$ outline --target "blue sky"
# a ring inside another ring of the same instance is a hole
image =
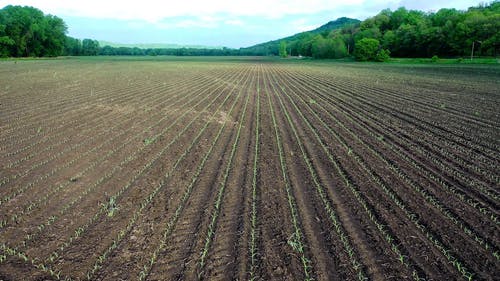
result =
[[[409,9],[416,9],[426,11],[436,11],[443,7],[450,8],[465,9],[471,6],[475,6],[484,1],[475,1],[457,0],[453,1],[431,0],[412,1],[408,0],[355,0],[343,1],[321,0],[215,0],[211,1],[187,0],[144,0],[138,1],[108,0],[0,0],[0,8],[9,5],[25,5],[37,7],[46,13],[59,16],[68,24],[68,35],[78,38],[89,38],[120,43],[164,43],[190,45],[225,46],[235,48],[244,47],[294,34],[299,32],[313,29],[329,21],[343,16],[362,19],[375,15],[381,10],[387,8],[394,9],[403,6]]]

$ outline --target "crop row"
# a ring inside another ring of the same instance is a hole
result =
[[[192,141],[167,172],[163,176],[163,177],[152,192],[145,198],[141,204],[139,209],[136,210],[127,224],[124,230],[120,231],[110,246],[108,246],[104,252],[100,255],[90,271],[87,272],[86,276],[88,280],[93,280],[95,274],[102,266],[110,255],[118,246],[135,225],[140,215],[144,210],[154,199],[157,194],[165,188],[170,177],[176,170],[178,166],[185,158],[198,141],[208,126],[219,112],[231,95],[226,95],[226,97],[220,104],[218,108],[207,121],[203,127],[199,131],[196,137]],[[193,121],[201,116],[202,112],[210,107],[218,96],[202,110],[197,115]]]
[[[446,173],[457,180],[466,184],[470,186],[475,187],[480,190],[488,196],[496,200],[498,196],[482,183],[472,179],[466,178],[463,174],[463,169],[471,166],[466,163],[460,161],[460,157],[454,154],[447,153],[447,152],[439,154],[439,152],[443,152],[443,149],[435,149],[436,146],[430,143],[426,142],[425,143],[414,140],[415,144],[410,146],[412,150],[417,150],[428,159],[429,159],[442,171]],[[443,164],[442,158],[448,158],[450,162],[458,162],[460,169],[459,170],[453,166],[446,164],[448,163]],[[400,116],[401,120],[403,120],[408,123],[412,122],[408,117]],[[377,108],[377,111],[380,112],[387,109],[380,108],[380,104]],[[411,135],[408,133],[406,133],[406,138],[410,139]],[[404,129],[400,129],[400,132],[404,132]],[[482,174],[488,174],[485,170]],[[433,156],[437,153],[437,157]],[[465,166],[459,165],[464,164]],[[422,131],[426,131],[425,129]]]
[[[176,208],[174,213],[167,222],[162,233],[160,241],[146,264],[144,264],[141,271],[139,272],[138,279],[143,280],[148,277],[155,263],[167,245],[168,240],[175,227],[177,222],[186,206],[186,204],[189,199],[198,180],[200,175],[220,138],[227,124],[227,119],[224,119],[216,135],[212,141],[210,146],[199,164],[196,168],[194,173],[191,178],[188,185],[185,189],[179,203]],[[242,91],[240,89],[227,113],[231,115],[234,110]],[[204,127],[195,138],[196,139],[200,137],[208,124],[208,121]],[[236,88],[236,84],[231,91],[234,92]],[[212,114],[211,119],[215,117],[217,114]],[[227,99],[228,95],[224,101],[224,104]],[[217,113],[220,108],[215,112]]]
[[[326,115],[327,115],[345,130],[351,134],[357,141],[373,155],[374,155],[380,160],[396,175],[425,199],[427,203],[433,206],[441,212],[443,216],[450,220],[454,224],[458,226],[462,231],[487,250],[491,250],[495,256],[498,256],[498,250],[495,249],[492,242],[488,242],[489,239],[485,238],[474,232],[468,224],[459,218],[457,214],[456,214],[442,203],[438,198],[412,180],[404,171],[377,151],[368,143],[366,143],[342,123],[326,110],[322,108]],[[313,115],[315,115],[325,128],[333,135],[336,133],[313,111],[311,111]],[[352,153],[352,149],[336,136],[336,139],[342,142],[346,149]]]
[[[67,105],[63,104],[51,105],[47,111],[41,115],[42,111],[38,108],[35,110],[30,110],[29,114],[24,115],[20,114],[21,118],[19,123],[22,127],[29,126],[36,132],[37,128],[44,127],[50,128],[52,124],[58,124],[63,113],[64,112],[72,113],[75,110],[79,112],[80,116],[84,116],[88,109],[96,104],[106,104],[111,100],[115,105],[118,102],[133,101],[139,102],[143,103],[141,97],[134,94],[139,91],[146,95],[156,92],[165,88],[170,89],[174,89],[180,86],[190,85],[194,82],[201,79],[207,79],[200,75],[189,79],[175,80],[169,84],[158,82],[149,87],[151,81],[143,81],[140,83],[129,85],[117,84],[121,86],[110,89],[108,87],[100,92],[92,91],[89,99],[89,93],[80,90],[75,93],[65,93],[64,99],[70,103]],[[21,127],[17,126],[14,122],[7,123],[12,127],[11,131],[16,133],[20,132]],[[7,130],[6,131],[8,137],[18,139],[19,137]],[[53,103],[57,103],[59,99],[52,97]],[[41,126],[39,122],[44,122],[45,126]],[[46,132],[42,130],[38,135]],[[120,94],[118,100],[116,99],[118,94]],[[29,118],[31,113],[34,117]],[[72,119],[78,119],[78,117]]]
[[[293,134],[298,145],[304,162],[313,180],[315,189],[321,199],[324,209],[328,215],[331,222],[334,227],[333,231],[335,231],[343,245],[344,249],[350,260],[349,261],[359,281],[367,279],[363,267],[359,261],[358,255],[354,249],[352,240],[348,236],[342,223],[340,222],[339,217],[332,205],[313,165],[310,154],[308,153],[306,148],[289,113],[284,104],[283,100],[274,85],[281,85],[280,81],[276,81],[276,74],[272,76],[273,80],[270,83],[288,122],[288,124],[292,130]],[[284,88],[281,88],[282,93],[287,96],[290,102],[303,120],[304,120],[324,149],[326,149],[325,145],[320,139],[316,131],[312,128],[310,124],[299,109],[290,95],[288,95]]]
[[[257,206],[258,196],[257,191],[258,193],[259,156],[260,129],[260,92],[261,94],[260,85],[260,77],[258,71],[257,76],[256,103],[255,131],[255,135],[254,158],[252,170],[252,183],[251,216],[251,220],[250,239],[249,244],[250,266],[248,271],[249,273],[249,279],[253,281],[257,278],[256,274],[257,262],[257,257],[258,253],[257,246],[258,232],[257,228],[258,220],[258,213]]]
[[[450,191],[464,202],[468,204],[487,216],[494,221],[497,220],[495,214],[484,208],[484,205],[478,201],[473,199],[452,184],[447,183],[447,181],[442,179],[442,175],[431,170],[425,165],[419,164],[411,155],[403,157],[403,159],[408,160],[411,165],[418,168],[419,171],[423,172],[426,177],[431,179],[439,186],[441,186],[445,189]],[[371,113],[364,111],[353,102],[349,102],[349,108],[351,108],[348,112],[355,116],[358,120],[362,120],[362,123],[358,121],[352,121],[351,117],[352,124],[367,124],[368,129],[364,132],[370,132],[370,135],[375,139],[385,145],[386,144],[385,139],[381,137],[384,131],[386,130],[378,125],[376,120],[378,120],[374,115],[372,120],[367,120],[367,116],[371,116]],[[338,95],[334,96],[329,95],[329,96],[322,94],[323,98],[332,103],[338,104],[337,99]],[[397,148],[391,145],[389,148],[394,152],[400,156],[403,153],[409,153],[407,152],[402,152],[401,148]],[[372,130],[377,127],[378,133],[373,133]],[[340,88],[335,92],[340,93]],[[328,90],[328,88],[324,88],[324,92]],[[316,87],[321,86],[315,83]],[[365,114],[366,116],[362,115],[361,112]],[[350,117],[345,114],[346,118]]]
[[[298,254],[303,268],[304,278],[306,280],[311,280],[311,262],[304,252],[304,235],[300,225],[300,220],[297,207],[288,176],[287,166],[285,160],[284,151],[280,135],[272,100],[271,99],[270,90],[268,87],[268,83],[264,82],[266,86],[266,92],[268,99],[269,107],[271,114],[273,127],[277,145],[282,178],[287,196],[289,210],[294,231],[288,241],[288,243]]]
[[[441,138],[448,139],[458,144],[465,149],[474,149],[475,153],[468,154],[473,157],[480,151],[485,153],[484,156],[491,155],[492,151],[488,148],[477,144],[476,141],[471,141],[471,137],[475,137],[474,135],[461,132],[460,133],[448,127],[444,127],[435,121],[429,120],[425,120],[418,111],[418,108],[411,107],[404,103],[408,95],[401,95],[394,97],[391,99],[386,98],[382,91],[374,91],[374,89],[366,86],[358,85],[344,81],[337,81],[334,83],[329,82],[328,79],[323,78],[323,79],[303,73],[309,78],[318,83],[318,85],[327,87],[331,89],[331,87],[340,90],[337,86],[340,86],[345,89],[354,89],[362,88],[361,92],[367,91],[371,93],[371,95],[365,96],[360,95],[353,90],[349,93],[351,98],[355,97],[362,102],[369,102],[369,104],[376,106],[377,110],[384,112],[389,116],[394,115],[403,118],[406,116],[410,117],[413,122],[424,128],[423,132],[432,132],[434,136],[441,136]],[[402,100],[398,103],[394,102],[393,100]],[[406,111],[415,112],[410,115]],[[380,103],[380,100],[384,100],[386,103]],[[492,157],[492,160],[497,159],[497,157]],[[490,145],[492,143],[487,142],[486,145]],[[402,112],[401,107],[406,110]],[[390,106],[390,110],[386,109]],[[377,99],[372,98],[377,96]],[[379,111],[374,112],[380,113]]]
[[[61,116],[61,110],[67,112],[69,107],[57,107],[57,110],[52,109],[47,113],[47,117],[43,115],[35,115],[33,123],[24,115],[22,121],[22,126],[28,126],[32,128],[33,133],[29,133],[27,138],[23,139],[18,136],[28,133],[20,131],[20,127],[16,126],[11,130],[21,134],[19,135],[10,133],[7,139],[15,139],[16,143],[24,142],[28,139],[45,135],[48,131],[46,130],[53,131],[53,124],[59,124],[61,119],[77,120],[88,115],[87,113],[89,108],[98,104],[105,104],[109,101],[113,101],[114,104],[124,103],[128,101],[134,100],[142,102],[142,98],[152,94],[156,94],[157,91],[162,90],[164,91],[165,85],[161,84],[153,86],[145,86],[145,82],[132,87],[121,87],[114,90],[107,90],[105,94],[101,94],[95,99],[90,99],[84,93],[82,96],[80,101],[76,98],[71,100],[75,108],[79,115],[72,117]],[[198,77],[194,80],[183,80],[170,84],[166,89],[175,89],[179,87],[193,85],[192,83],[202,78]],[[140,99],[135,93],[140,90],[143,94]],[[30,111],[35,114],[40,111],[38,109]],[[117,101],[117,94],[119,94],[119,98]],[[68,112],[73,115],[73,111]],[[0,142],[4,142],[3,138]],[[133,104],[137,103],[131,102]]]
[[[384,138],[380,138],[380,135],[375,134],[363,126],[359,126],[362,130],[368,134],[377,143],[381,143],[384,145],[389,146],[393,151],[395,148],[387,142]],[[364,142],[360,139],[356,133],[353,133],[351,129],[344,125],[332,114],[327,110],[322,109],[330,118],[345,129],[352,136],[360,142]],[[336,111],[343,114],[344,118],[348,119],[352,124],[360,123],[354,120],[347,114],[342,111]],[[411,159],[407,157],[400,154],[397,155],[410,162],[415,164]],[[363,116],[356,112],[351,113],[362,119]],[[376,153],[375,149],[371,148],[372,153],[380,156],[380,153]],[[322,103],[328,104],[328,96]],[[322,104],[315,105],[322,108]],[[438,200],[436,199],[431,199],[429,202]],[[386,159],[384,162],[389,165]],[[400,172],[395,173],[400,175]],[[378,157],[382,160],[383,158]],[[429,174],[424,174],[427,176]],[[365,145],[364,143],[365,147],[368,147]],[[393,164],[390,165],[394,166]]]
[[[125,72],[121,75],[111,74],[118,83],[109,84],[107,79],[102,79],[111,77],[104,77],[101,73],[97,79],[97,73],[93,72],[83,74],[79,73],[73,76],[70,71],[69,74],[62,76],[68,80],[65,84],[59,79],[49,78],[47,82],[51,85],[56,84],[57,91],[41,92],[31,88],[30,91],[17,91],[16,98],[22,98],[24,92],[27,99],[18,104],[27,104],[34,103],[41,109],[35,112],[29,110],[30,107],[17,108],[12,110],[16,115],[16,119],[25,120],[30,120],[32,116],[43,113],[46,116],[51,117],[50,113],[54,108],[65,109],[70,109],[82,104],[92,104],[92,100],[102,98],[105,89],[106,93],[113,92],[122,92],[128,89],[135,91],[139,90],[145,85],[160,84],[150,78],[146,79],[132,79],[133,74]],[[165,87],[167,81],[172,81],[175,83],[179,81],[175,75],[170,80],[168,76],[162,76],[161,81]],[[32,91],[36,91],[40,99],[34,101]],[[9,120],[9,126],[14,125],[13,120]],[[46,77],[38,77],[38,79],[43,79]],[[140,83],[132,83],[136,80]],[[102,89],[98,92],[96,89]],[[111,84],[113,88],[109,88]]]
[[[437,239],[422,223],[417,220],[418,216],[410,211],[408,209],[397,195],[389,188],[384,184],[382,179],[373,173],[364,163],[359,156],[356,156],[356,153],[345,143],[343,144],[348,152],[348,154],[354,157],[360,165],[374,180],[395,203],[396,205],[400,207],[411,220],[415,223],[417,228],[423,231],[423,232],[429,240],[435,244],[438,249],[442,250],[446,257],[465,277],[469,278],[471,275],[463,265],[457,258],[452,255],[449,249],[446,249],[442,242]],[[464,232],[470,234],[470,228]],[[489,248],[488,244],[485,244],[486,248]],[[483,243],[484,245],[484,240],[480,239]],[[499,253],[495,252],[496,256]],[[294,102],[291,100],[292,104]]]
[[[364,97],[368,100],[372,99],[374,101],[386,100],[385,106],[388,106],[396,112],[401,112],[401,108],[404,108],[414,116],[419,116],[421,121],[432,123],[435,127],[445,131],[448,129],[467,139],[474,138],[476,134],[468,134],[471,128],[463,127],[464,124],[471,124],[470,119],[466,119],[461,122],[452,122],[443,127],[440,123],[424,117],[426,116],[435,116],[435,113],[447,109],[440,105],[436,108],[436,105],[430,106],[414,105],[407,103],[413,100],[413,95],[401,95],[401,93],[397,91],[385,88],[381,89],[372,85],[368,86],[363,83],[357,83],[352,80],[338,80],[334,83],[345,88],[352,89],[354,92],[361,93],[365,91],[370,91],[371,95]],[[483,142],[478,138],[480,144],[481,143],[486,146],[494,145],[493,148],[499,149],[495,142]],[[491,137],[490,128],[485,132],[480,134],[487,138]],[[455,120],[458,118],[466,118],[464,113],[462,116],[453,118]],[[483,124],[487,127],[491,128],[494,124]],[[473,129],[478,129],[478,126],[474,126]],[[328,81],[330,79],[323,79],[320,80]],[[422,101],[422,98],[417,98],[421,101]],[[316,79],[320,79],[319,77],[315,77]],[[492,123],[489,120],[488,123]]]
[[[155,99],[149,103],[151,107],[152,106],[157,107],[166,104],[180,95],[179,93],[176,94],[167,98],[161,96],[155,93],[147,95],[141,95],[143,103],[147,97],[148,98],[154,97]],[[47,162],[47,158],[41,162],[31,167],[31,169],[24,171],[24,175],[28,173],[34,168],[39,167]],[[3,179],[0,183],[0,186],[8,182],[13,178],[19,178],[19,173],[8,178]],[[33,153],[19,160],[25,160],[30,158],[44,150],[38,150],[38,152]],[[72,151],[75,147],[79,147],[80,144],[70,149],[66,149],[63,151]],[[181,86],[189,86],[192,81],[190,82],[185,82],[186,85],[178,85]],[[62,131],[57,135],[62,135],[68,132]],[[94,119],[95,122],[100,123],[100,119]],[[65,153],[58,153],[58,156],[61,156]],[[103,117],[107,122],[112,122],[112,120],[107,120]],[[94,127],[90,126],[87,130],[90,130]],[[50,159],[55,159],[53,155]],[[28,148],[22,148],[23,151]],[[35,145],[33,143],[30,147]],[[85,123],[80,126],[86,125]],[[134,114],[132,112],[128,114]],[[111,129],[107,131],[112,131]],[[78,133],[81,134],[82,132]],[[176,89],[179,90],[179,88]]]
[[[141,148],[133,153],[128,155],[124,160],[114,167],[111,171],[107,172],[93,184],[87,188],[84,192],[63,207],[59,213],[62,215],[66,213],[71,207],[91,193],[99,186],[108,179],[109,179],[118,171],[129,163],[137,159],[146,148],[156,142],[186,116],[190,113],[190,110],[186,110],[183,114],[179,115],[176,119],[159,133],[151,138],[151,143],[148,145],[141,146]],[[135,174],[118,192],[111,196],[113,201],[117,201],[125,191],[129,189],[142,175],[156,163],[160,156],[164,154],[192,124],[195,120],[194,118],[185,126],[183,130],[178,132],[176,136],[169,144],[156,153],[154,157],[138,171]],[[102,206],[99,212],[90,219],[88,224],[84,227],[81,227],[76,230],[74,237],[71,237],[69,242],[64,243],[64,245],[68,245],[75,239],[81,236],[88,226],[90,226],[92,222],[98,219],[108,206],[110,202],[108,202]],[[209,95],[203,97],[204,92],[208,91],[207,89],[191,97],[188,102],[195,100],[196,104],[191,107],[194,108],[198,105],[202,104],[209,96]],[[52,216],[48,221],[38,227],[40,233],[47,226],[53,224],[53,220]],[[32,241],[36,236],[32,234],[27,235]],[[52,255],[52,259],[56,258],[59,255],[56,253]],[[108,152],[108,156],[115,152],[113,151]],[[211,102],[213,103],[217,97]],[[26,244],[26,240],[22,242]]]
[[[225,92],[221,91],[201,110],[199,110],[197,115],[180,131],[176,135],[172,140],[157,153],[155,155],[148,163],[144,165],[140,171],[135,174],[133,178],[112,196],[114,202],[118,205],[120,199],[125,192],[132,187],[133,183],[137,181],[147,170],[151,168],[156,161],[174,144],[179,140],[179,139],[204,112]],[[139,210],[135,212],[127,225],[126,230],[119,231],[114,241],[98,258],[94,265],[93,269],[86,274],[91,277],[101,266],[111,251],[115,249],[121,241],[134,225],[140,213],[153,199],[156,195],[164,186],[161,182],[144,200]],[[106,214],[110,215],[109,210],[115,208],[109,204],[112,202],[106,202],[99,210],[86,224],[77,229],[75,233],[70,239],[70,240],[62,244],[58,251],[53,252],[48,259],[52,262],[60,256],[59,253],[63,251],[75,240],[82,237],[89,227],[100,219]],[[205,99],[217,92],[221,85],[218,88],[212,89],[210,94],[199,100],[195,106],[203,103]],[[178,164],[184,157],[181,154],[181,156],[173,167],[174,171]],[[177,119],[177,121],[189,112],[189,110]],[[202,97],[203,93],[209,89],[201,92]],[[120,212],[119,208],[116,212]],[[230,97],[227,95],[226,99]],[[115,213],[110,216],[116,215]]]
[[[91,162],[87,167],[74,175],[71,178],[77,179],[92,171],[101,163],[135,141],[140,140],[143,134],[131,134],[118,146],[106,152],[105,154]],[[48,193],[44,196],[40,196],[20,213],[11,216],[17,220],[23,215],[26,215],[33,211],[43,203],[59,193],[70,185],[70,181],[65,183],[58,185],[50,189]],[[187,95],[177,99],[172,103],[169,104],[174,108],[169,112],[173,114],[187,104],[193,101],[197,101],[201,93],[196,94],[198,95],[190,96]],[[121,131],[120,133],[108,139],[99,145],[84,153],[79,155],[79,159],[90,154],[92,152],[97,151],[109,143],[113,143],[120,139],[128,131]],[[161,115],[161,114],[155,117],[159,119],[142,130],[143,133],[146,133],[172,116],[170,115]],[[108,173],[107,177],[103,177],[87,189],[86,192],[90,192],[92,188],[96,187],[106,179],[111,177],[119,169],[115,169],[113,173]],[[154,115],[147,120],[142,121],[131,128],[141,128],[145,124],[155,119]],[[147,146],[142,146],[133,154],[136,155],[145,150]],[[65,166],[71,165],[77,160],[73,159],[64,165]],[[162,134],[158,134],[157,136],[150,138],[150,142],[156,139]],[[164,103],[168,103],[171,99],[164,99]],[[197,89],[201,89],[203,84],[200,85]],[[178,105],[182,105],[179,108]]]
[[[30,259],[22,252],[14,248],[10,248],[4,244],[3,246],[4,252],[8,253],[12,252],[16,255],[23,257],[23,261],[27,261],[31,260],[31,264],[32,262],[36,267],[41,269],[46,272],[50,273],[52,277],[59,279],[61,278],[60,273],[60,271],[57,271],[57,272],[44,263],[40,263],[38,259]],[[99,210],[110,210],[104,206]],[[81,234],[81,228],[80,228],[76,231]],[[63,248],[67,244],[63,244],[59,249]],[[189,124],[184,128],[186,129],[191,125]],[[204,100],[203,99],[198,102],[198,104],[202,102]],[[120,191],[123,193],[124,189],[123,187]],[[179,133],[178,136],[184,132],[185,130],[184,131]],[[157,156],[161,154],[161,152],[160,151],[157,155]],[[174,142],[179,138],[177,138],[173,140]],[[199,115],[201,115],[202,114],[200,113],[204,111],[200,111]],[[216,99],[215,99],[211,102],[213,103]],[[157,157],[154,159],[158,159]],[[193,121],[192,119],[191,124]],[[58,256],[57,254],[56,257]]]

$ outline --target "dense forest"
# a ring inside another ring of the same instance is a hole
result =
[[[442,9],[434,13],[427,13],[415,10],[408,10],[403,7],[393,11],[387,9],[374,16],[363,21],[353,23],[344,18],[339,19],[343,26],[336,25],[332,30],[325,28],[308,32],[300,33],[294,36],[261,44],[247,48],[241,49],[245,54],[258,55],[299,55],[318,58],[340,58],[354,54],[357,59],[376,59],[377,53],[382,60],[385,53],[395,57],[431,57],[435,55],[445,57],[458,57],[470,55],[472,43],[475,43],[477,55],[486,56],[497,56],[500,48],[500,1],[495,1],[491,3],[469,8],[466,12],[454,9]],[[359,52],[360,47],[372,46],[376,44],[376,53],[364,58],[365,52]]]
[[[400,57],[459,57],[469,55],[473,44],[476,46],[476,55],[485,56],[497,56],[500,50],[500,0],[485,4],[462,11],[454,9],[444,9],[430,13],[402,8],[393,11],[386,9],[375,16],[362,21],[346,18],[342,18],[328,23],[315,30],[300,33],[289,37],[239,49],[155,48],[146,49],[126,47],[99,46],[98,40],[86,39],[81,40],[67,36],[67,27],[62,19],[52,15],[46,15],[38,9],[31,7],[7,6],[0,10],[0,57],[35,57],[67,55],[71,56],[114,55],[166,55],[189,56],[207,55],[212,56],[243,55],[260,55],[301,56],[317,58],[340,58],[352,56],[359,60],[387,60],[389,56]]]
[[[333,38],[329,35],[334,33],[333,32],[349,26],[358,26],[361,22],[360,20],[343,17],[327,23],[314,30],[303,32],[284,38],[263,43],[246,48],[241,48],[240,52],[246,55],[289,55],[298,56],[298,55],[314,57],[324,57],[328,55],[335,57],[330,54],[319,54],[323,52],[336,52],[335,47],[339,45],[337,38]],[[337,57],[342,57],[347,55],[347,45],[341,40],[340,52],[343,54]],[[351,44],[350,49],[354,48]]]
[[[48,15],[44,15],[42,11],[32,7],[8,6],[0,10],[0,56],[24,57],[31,56],[37,57],[46,56],[57,56],[61,55],[66,44],[66,36],[67,28],[63,20],[55,16]]]

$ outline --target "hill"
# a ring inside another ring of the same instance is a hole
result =
[[[332,21],[329,22],[309,32],[314,34],[318,34],[327,31],[325,32],[330,32],[330,31],[339,29],[347,25],[352,24],[356,24],[362,22],[359,20],[345,17],[341,17],[336,20]]]
[[[289,44],[292,44],[297,41],[301,40],[305,37],[312,36],[320,34],[327,34],[332,31],[340,29],[348,25],[354,24],[358,24],[362,21],[359,20],[345,17],[341,17],[333,21],[331,21],[315,29],[310,31],[302,32],[283,38],[262,43],[252,46],[240,49],[240,52],[250,55],[278,55],[280,42],[285,41]]]

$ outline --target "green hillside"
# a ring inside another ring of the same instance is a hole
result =
[[[346,26],[355,24],[359,24],[361,22],[360,20],[344,17],[342,17],[335,20],[327,23],[313,30],[299,33],[291,36],[259,44],[245,48],[241,48],[240,51],[245,54],[250,55],[278,55],[279,53],[280,42],[285,41],[289,47],[297,43],[307,37],[311,37],[322,34],[327,35],[334,30],[338,30]],[[291,54],[294,55],[299,55],[297,54]]]
[[[317,34],[325,32],[330,32],[330,31],[339,29],[347,25],[360,23],[361,21],[359,20],[345,17],[341,17],[336,20],[332,21],[329,22],[311,31],[310,32],[310,33]]]

